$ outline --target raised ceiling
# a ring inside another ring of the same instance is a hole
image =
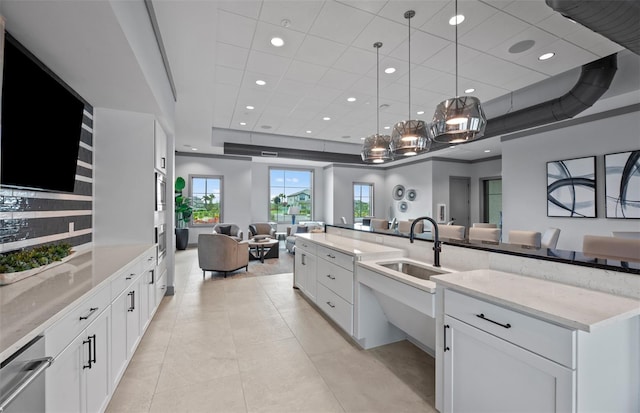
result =
[[[408,25],[403,13],[411,9],[417,13],[411,21],[411,117],[429,121],[438,102],[455,95],[455,29],[447,23],[454,13],[454,1],[352,0],[235,0],[229,1],[151,0],[176,87],[175,124],[176,150],[221,154],[224,141],[358,154],[362,137],[376,132],[376,57],[373,43],[381,41],[380,68],[395,67],[394,74],[380,73],[380,132],[391,133],[383,128],[406,119],[409,115]],[[537,91],[528,101],[559,96],[573,87],[571,75],[563,90],[552,90],[548,97],[535,85],[600,58],[624,49],[618,44],[559,15],[542,0],[459,0],[458,10],[466,19],[459,27],[459,94],[471,86],[486,105],[488,118],[516,109],[519,90]],[[144,71],[119,21],[123,18],[122,0],[65,1],[53,0],[0,0],[0,10],[7,20],[7,30],[95,106],[159,113],[168,111],[154,104],[154,93],[144,78]],[[499,140],[493,138],[447,150],[446,156],[471,160],[500,154]],[[276,49],[269,42],[274,35],[283,38],[284,46]],[[549,50],[557,54],[550,60],[539,62],[538,57]],[[533,41],[532,47],[516,53],[522,46],[525,41]],[[256,85],[255,80],[265,80],[265,86]],[[144,0],[131,0],[142,5]]]

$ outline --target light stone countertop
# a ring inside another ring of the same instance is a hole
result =
[[[326,233],[300,233],[295,235],[310,241],[336,250],[353,256],[358,259],[366,259],[375,257],[382,258],[402,257],[407,253],[402,249],[387,246],[380,244],[373,243]]]
[[[582,330],[588,332],[616,321],[640,315],[640,300],[629,298],[541,279],[492,270],[485,269],[439,275],[431,277],[438,286],[442,286],[524,313],[552,322],[570,329]]]
[[[97,288],[109,283],[111,277],[153,247],[152,243],[147,245],[95,246],[76,251],[71,259],[59,265],[17,282],[0,287],[0,363],[6,359],[65,315]]]

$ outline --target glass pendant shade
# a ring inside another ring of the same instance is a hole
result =
[[[475,97],[471,96],[461,96],[449,99],[440,103],[436,108],[430,128],[431,136],[435,142],[448,143],[456,143],[467,142],[482,137],[484,133],[487,121],[479,100]]]
[[[390,144],[391,138],[387,135],[374,134],[369,136],[365,139],[361,153],[362,161],[370,163],[383,163],[394,159],[390,150]]]
[[[409,156],[417,155],[419,153],[429,151],[432,140],[429,139],[427,126],[425,122],[420,120],[408,120],[395,123],[391,137],[391,144],[390,146],[392,154],[396,155]]]

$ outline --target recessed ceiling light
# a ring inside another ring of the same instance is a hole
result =
[[[194,147],[192,147],[191,150],[193,151],[197,151],[198,149]]]
[[[347,101],[350,102],[355,102],[356,100],[356,98],[354,97],[351,97],[347,98]]]
[[[417,114],[420,115],[424,114],[425,112],[421,110],[422,111],[417,111]]]
[[[455,145],[450,145],[449,148],[454,148],[457,146]]]
[[[264,129],[270,129],[273,127],[269,125],[261,125],[261,128]]]
[[[471,93],[475,91],[475,88],[469,88],[464,91],[466,93]]]
[[[359,139],[364,140],[366,139],[366,137],[362,137]]]
[[[489,149],[483,151],[486,153],[490,153],[492,151]]]
[[[326,116],[322,118],[324,119],[323,120],[327,121],[331,119],[331,118]]]
[[[345,135],[340,138],[344,139],[348,139],[352,137],[349,135]]]
[[[311,130],[307,130],[306,133],[309,134],[313,132]]]
[[[393,67],[389,67],[384,70],[385,73],[390,74],[394,73],[397,70]]]
[[[390,128],[390,126],[385,126],[384,128],[385,130],[389,130]]]
[[[462,23],[465,19],[465,16],[460,14],[450,18],[449,23],[451,25],[458,25]]]
[[[241,127],[242,126],[246,126],[246,122],[240,122]]]
[[[256,80],[256,84],[261,86],[266,85],[266,82],[263,80]]]
[[[282,38],[278,37],[273,37],[270,42],[271,42],[272,45],[276,47],[280,47],[284,45],[284,41]]]
[[[551,52],[547,53],[546,53],[540,56],[538,59],[541,61],[547,60],[555,56],[555,53]]]
[[[247,107],[246,105],[246,109],[251,110],[255,109],[254,106],[252,106],[248,105]]]

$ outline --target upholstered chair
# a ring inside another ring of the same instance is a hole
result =
[[[472,227],[477,228],[497,228],[497,224],[489,223],[474,223],[473,222]]]
[[[262,223],[253,223],[249,225],[248,239],[252,239],[257,235],[266,235],[271,238],[275,238],[276,229],[272,227],[272,225],[266,222]]]
[[[560,233],[560,229],[556,228],[549,228],[542,234],[541,243],[541,247],[551,249],[557,249],[556,248]]]
[[[539,249],[541,246],[541,232],[522,230],[510,230],[508,234],[510,244],[519,245],[526,248],[534,248]]]
[[[636,239],[604,236],[585,235],[583,238],[583,252],[584,256],[626,262],[640,262],[640,239]]]
[[[235,271],[243,267],[248,271],[249,254],[247,241],[238,241],[230,236],[222,234],[199,234],[198,241],[198,254],[199,266],[202,270],[204,279],[206,271],[223,272],[226,279],[227,273]]]
[[[475,241],[485,243],[498,244],[500,240],[500,230],[497,228],[491,228],[473,227],[469,228],[469,232],[468,237],[469,241]]]
[[[243,232],[237,224],[220,223],[215,225],[213,229],[213,233],[222,234],[230,236],[238,241],[243,241]]]
[[[378,219],[375,218],[371,219],[371,224],[370,226],[375,230],[388,230],[389,226],[389,221],[385,219]]]
[[[302,233],[308,233],[310,228],[305,225],[299,224],[295,224],[287,227],[287,236],[285,242],[285,246],[286,250],[290,253],[295,253],[295,245],[296,235]]]
[[[464,240],[465,238],[466,227],[459,225],[441,225],[437,228],[439,228],[439,238],[447,238],[453,240]]]
[[[413,221],[411,220],[408,220],[404,221],[398,221],[397,228],[399,233],[407,233],[407,235],[410,231],[411,225]],[[425,232],[424,231],[424,225],[423,221],[421,221],[415,224],[417,225],[414,228],[414,233],[416,234]]]

